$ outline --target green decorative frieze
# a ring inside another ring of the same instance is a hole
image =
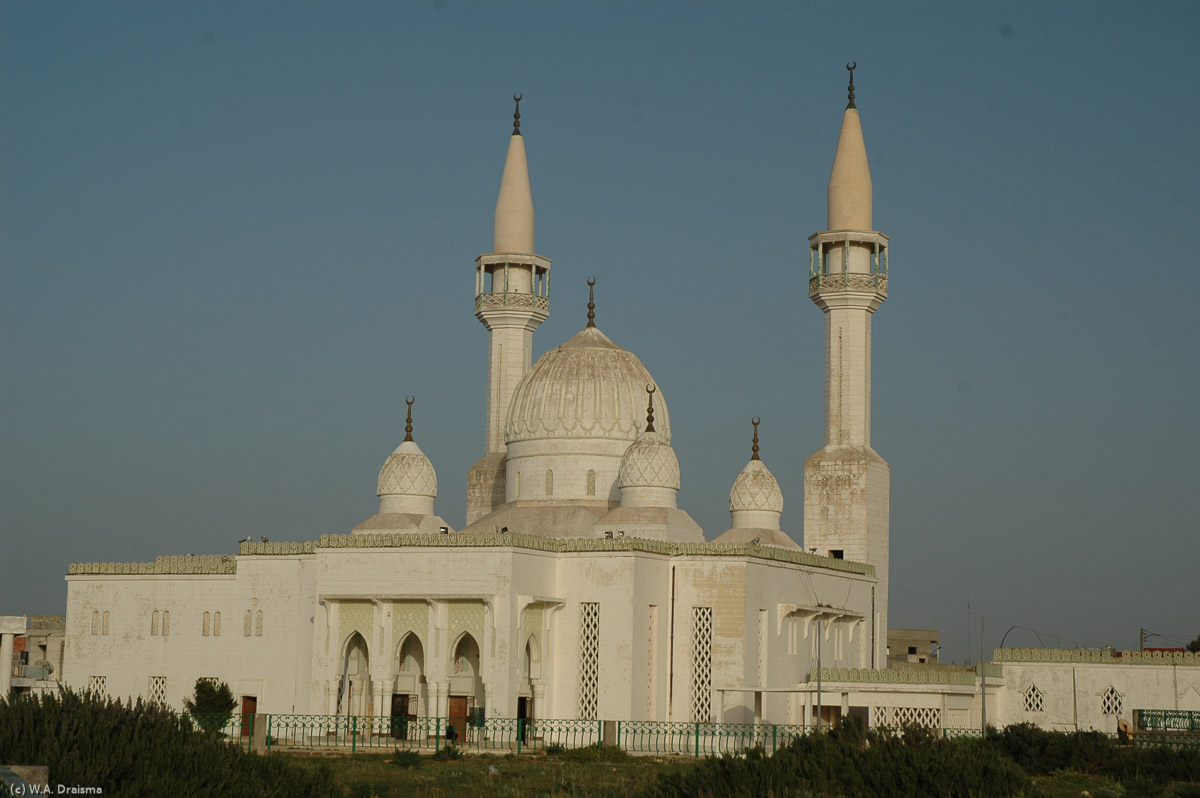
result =
[[[236,574],[236,558],[232,555],[171,555],[156,557],[155,562],[84,562],[70,563],[68,575],[181,575],[204,574]]]
[[[285,555],[312,554],[317,545],[312,541],[247,541],[239,543],[239,555]]]
[[[900,684],[975,685],[976,675],[970,671],[935,669],[885,669],[853,668],[821,668],[820,673],[822,682]],[[809,673],[808,683],[816,683],[816,670]]]
[[[996,648],[993,653],[993,659],[997,662],[1018,662],[1027,663],[1046,662],[1142,665],[1177,665],[1200,666],[1200,654],[1188,652],[1134,651],[1115,652],[1110,649],[1059,649],[1037,648]]]

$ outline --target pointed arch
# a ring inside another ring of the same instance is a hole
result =
[[[425,665],[424,645],[418,634],[414,631],[409,630],[402,637],[396,646],[393,658],[393,669],[396,674],[415,674],[419,676],[424,673]]]
[[[371,702],[370,656],[368,643],[363,635],[356,630],[349,633],[341,648],[342,655],[339,663],[338,714],[359,715],[368,715]]]

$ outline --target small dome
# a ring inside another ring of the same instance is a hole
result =
[[[406,440],[399,445],[384,463],[379,474],[377,486],[377,495],[382,499],[389,496],[419,496],[434,499],[437,494],[437,480],[435,471],[430,461],[414,441]]]
[[[596,327],[587,327],[559,347],[544,354],[523,378],[515,389],[506,425],[506,442],[553,439],[597,439],[636,440],[644,417],[645,386],[655,381],[637,357],[614,343]],[[670,443],[669,416],[665,400],[659,395],[657,405],[659,434],[665,442]]]
[[[618,488],[637,487],[668,488],[677,491],[680,487],[680,472],[678,460],[670,444],[654,431],[644,433],[632,444],[628,448],[621,461],[617,484]]]
[[[731,512],[748,511],[765,511],[781,513],[783,509],[783,496],[777,481],[761,460],[751,459],[737,477],[730,492],[729,508]]]

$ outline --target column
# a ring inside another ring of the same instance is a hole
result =
[[[12,658],[15,635],[8,632],[0,633],[0,700],[7,698],[11,690],[12,666]]]

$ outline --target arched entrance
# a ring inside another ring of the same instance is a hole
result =
[[[450,671],[451,675],[448,703],[448,724],[452,731],[448,731],[448,738],[452,740],[464,741],[467,730],[467,721],[473,708],[482,706],[484,692],[483,688],[479,645],[469,633],[464,633],[454,645]]]
[[[393,672],[395,676],[391,705],[392,735],[399,739],[406,739],[409,727],[416,728],[413,722],[418,717],[427,700],[423,645],[419,637],[411,632],[405,635],[397,647],[393,661]]]
[[[347,640],[343,652],[338,691],[338,714],[347,715],[371,715],[372,702],[368,647],[365,640],[359,632],[353,632]]]
[[[522,664],[518,686],[517,711],[517,720],[522,721],[528,721],[534,717],[534,696],[533,681],[541,677],[541,666],[540,645],[536,635],[531,635],[528,639],[523,653]],[[522,735],[527,732],[522,723]]]

